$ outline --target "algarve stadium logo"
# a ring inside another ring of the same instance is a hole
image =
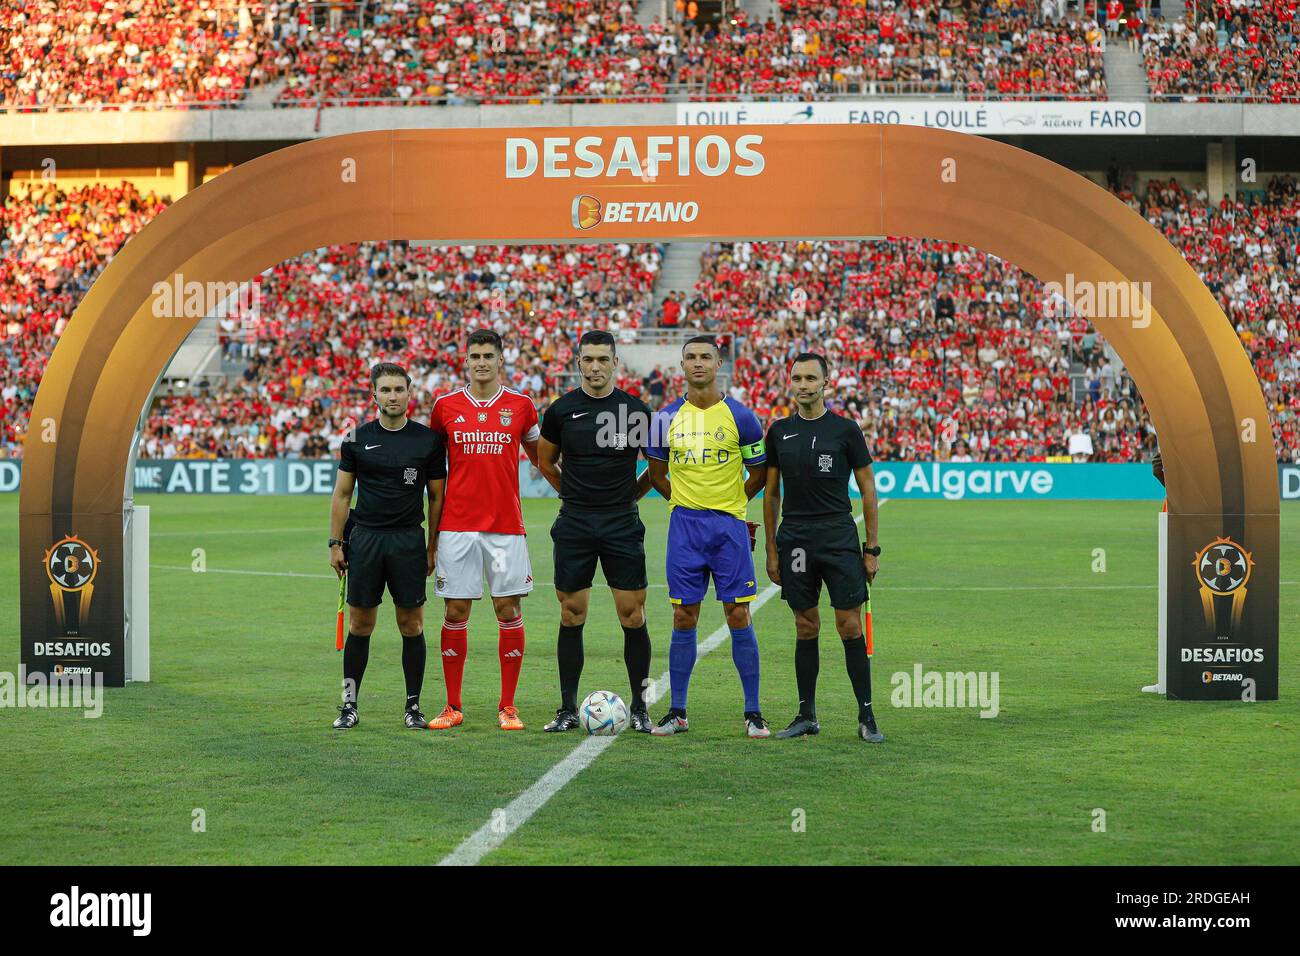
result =
[[[45,569],[50,580],[50,592],[59,628],[65,634],[78,634],[80,626],[89,614],[100,557],[85,541],[74,535],[68,535],[54,544],[45,554]],[[77,595],[75,603],[71,600],[73,595]]]
[[[1219,636],[1217,600],[1231,598],[1230,622],[1226,636],[1230,636],[1239,626],[1248,590],[1247,586],[1254,563],[1250,553],[1228,537],[1217,538],[1196,554],[1193,564],[1200,589],[1206,624]]]
[[[591,195],[579,195],[573,199],[571,213],[573,227],[584,230],[592,228],[601,222],[601,202]]]

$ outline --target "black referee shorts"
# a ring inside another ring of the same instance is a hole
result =
[[[586,511],[564,506],[560,511],[552,527],[555,586],[558,591],[571,593],[592,587],[598,559],[609,587],[620,590],[638,590],[648,587],[644,546],[645,528],[635,507],[614,511]]]
[[[847,611],[862,605],[867,601],[867,586],[860,542],[855,522],[848,516],[821,521],[783,520],[777,530],[776,539],[782,586],[782,597],[794,612],[818,607],[824,581],[833,608]]]
[[[381,605],[386,585],[395,604],[400,607],[420,607],[426,602],[427,541],[422,526],[379,531],[355,526],[349,539],[347,601],[350,606],[365,608]]]

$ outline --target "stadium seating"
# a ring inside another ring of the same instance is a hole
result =
[[[679,326],[710,331],[736,347],[731,387],[766,420],[788,412],[782,387],[786,360],[805,348],[828,350],[834,365],[837,406],[862,421],[880,458],[1028,460],[1063,452],[1070,433],[1089,433],[1097,460],[1136,460],[1154,451],[1154,436],[1130,381],[1108,361],[1104,343],[1082,318],[1044,314],[1040,285],[1013,267],[979,251],[931,241],[893,239],[877,243],[746,243],[710,245]],[[422,404],[460,383],[455,346],[467,325],[490,324],[507,336],[509,380],[544,405],[563,387],[578,334],[598,325],[623,334],[644,326],[654,315],[651,293],[663,250],[654,246],[405,248],[401,243],[363,244],[313,252],[279,265],[262,281],[260,318],[244,327],[228,318],[222,340],[229,368],[244,370],[221,386],[200,382],[159,398],[147,422],[142,448],[144,457],[328,455],[349,421],[367,415],[366,370],[373,361],[392,358],[409,364]],[[1211,206],[1203,193],[1167,179],[1118,194],[1162,231],[1198,271],[1232,320],[1261,380],[1271,410],[1278,460],[1300,461],[1300,285],[1294,281],[1300,252],[1300,192],[1294,178],[1277,178],[1251,197]],[[164,201],[126,184],[60,191],[52,183],[8,199],[0,213],[0,387],[5,415],[0,455],[20,456],[33,394],[46,359],[73,308],[115,250],[166,205]],[[619,382],[654,405],[683,389],[677,369],[660,369],[658,374]]]
[[[823,98],[837,94],[920,92],[963,94],[971,97],[1105,99],[1102,32],[1093,20],[1045,20],[1032,0],[956,4],[942,0],[835,0],[784,4],[781,22],[749,23],[743,9],[724,24],[638,23],[633,0],[491,0],[470,4],[408,0],[318,5],[204,0],[40,3],[0,2],[0,104],[15,109],[205,107],[234,104],[251,88],[278,81],[277,105],[378,105],[527,102],[544,98],[661,102],[675,89],[696,98],[730,96]]]
[[[316,456],[334,453],[349,421],[362,421],[373,413],[366,380],[369,366],[380,360],[398,360],[410,369],[423,411],[439,396],[463,384],[458,351],[466,328],[491,325],[507,338],[506,374],[513,386],[541,401],[573,359],[571,336],[599,326],[620,334],[637,328],[651,307],[650,293],[661,257],[660,249],[649,245],[407,248],[402,244],[363,244],[313,252],[277,266],[262,283],[260,320],[242,329],[230,324],[222,338],[227,355],[246,364],[240,381],[218,388],[197,387],[161,398],[142,439],[142,455],[163,457]]]
[[[0,209],[0,412],[0,456],[20,457],[22,437],[27,431],[31,403],[48,357],[77,305],[97,275],[118,248],[164,208],[166,203],[151,193],[144,195],[125,181],[117,186],[95,185],[64,191],[51,184],[40,184],[21,195],[10,195]]]
[[[672,77],[676,27],[647,32],[633,17],[636,5],[626,0],[588,0],[576,4],[549,0],[533,3],[407,3],[399,1],[380,5],[378,16],[351,7],[336,22],[303,36],[291,31],[271,43],[269,74],[287,78],[277,105],[313,105],[320,100],[347,106],[475,102],[488,104],[558,97],[615,98],[625,102],[662,101]]]
[[[247,87],[263,79],[259,65],[266,35],[252,16],[262,5],[218,3],[207,0],[129,0],[101,2],[38,0],[0,0],[0,104],[15,109],[79,108],[210,107],[239,99]]]
[[[1145,25],[1142,48],[1152,98],[1290,103],[1300,101],[1300,25],[1297,21],[1297,0],[1253,0],[1219,0],[1202,8],[1200,21],[1191,8],[1183,19],[1169,23],[1158,19]]]

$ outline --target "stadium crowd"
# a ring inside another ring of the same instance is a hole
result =
[[[1293,103],[1300,99],[1300,22],[1297,18],[1299,0],[1218,0],[1201,7],[1189,6],[1184,18],[1170,22],[1156,19],[1145,26],[1141,46],[1152,98],[1235,101],[1244,99],[1275,103]]]
[[[707,246],[697,288],[657,308],[651,298],[663,251],[654,245],[410,248],[395,242],[322,249],[278,265],[260,280],[258,312],[222,318],[221,342],[232,377],[188,383],[159,396],[148,418],[141,452],[144,457],[329,455],[351,422],[367,417],[366,369],[376,360],[396,360],[410,366],[422,405],[460,384],[457,347],[466,327],[489,324],[506,336],[508,380],[543,405],[572,384],[572,348],[582,331],[599,324],[626,340],[651,321],[715,333],[735,360],[728,370],[731,389],[765,420],[788,413],[782,382],[787,359],[804,348],[826,349],[835,368],[833,404],[861,421],[879,458],[1032,459],[1068,452],[1071,435],[1089,435],[1095,460],[1135,460],[1154,451],[1154,436],[1136,391],[1086,320],[1045,302],[1037,282],[985,252],[933,241],[891,239],[880,242],[735,243]],[[1139,192],[1120,178],[1116,192],[1165,234],[1201,274],[1232,321],[1258,372],[1270,408],[1278,460],[1300,461],[1300,284],[1300,192],[1293,177],[1272,178],[1259,194],[1218,204],[1174,180],[1152,180]],[[0,213],[0,395],[5,411],[0,456],[20,456],[32,400],[45,361],[77,302],[116,249],[166,204],[126,184],[61,190],[51,183],[9,197]],[[625,376],[619,383],[654,405],[682,391],[679,372],[661,367],[643,378]]]
[[[36,389],[48,359],[70,316],[105,264],[126,241],[166,207],[165,201],[152,193],[143,194],[130,183],[90,185],[65,191],[52,182],[41,182],[25,192],[8,196],[0,210],[0,458],[19,455]]]
[[[1143,16],[1115,0],[781,0],[779,19],[752,20],[742,6],[720,22],[684,15],[639,21],[636,0],[400,0],[289,2],[254,0],[0,0],[0,109],[212,107],[236,103],[249,90],[271,84],[276,106],[495,103],[562,97],[659,103],[676,91],[695,99],[726,97],[806,99],[894,93],[949,93],[969,98],[1106,99],[1103,55],[1107,38],[1141,49],[1153,98],[1251,99],[1275,103],[1300,101],[1300,0],[1215,0],[1171,21]]]
[[[117,108],[137,108],[216,105],[238,99],[247,87],[258,85],[264,78],[260,63],[265,51],[266,34],[254,23],[250,4],[193,0],[0,0],[0,107],[38,109],[113,105]]]
[[[1060,16],[1054,0],[880,0],[805,0],[783,3],[781,20],[751,21],[743,8],[719,23],[682,17],[639,23],[636,0],[378,0],[374,2],[262,2],[258,0],[38,0],[34,3],[0,0],[0,106],[9,109],[203,107],[238,101],[246,90],[274,83],[276,106],[495,103],[559,97],[659,102],[675,89],[695,99],[724,96],[802,99],[895,92],[945,92],[985,97],[1105,99],[1104,31],[1087,15]]]
[[[573,363],[572,337],[593,326],[594,315],[619,336],[635,331],[648,313],[662,250],[648,245],[409,248],[399,243],[364,243],[312,252],[276,266],[260,283],[258,315],[224,315],[220,339],[227,357],[244,366],[242,374],[225,386],[201,386],[161,397],[141,439],[145,457],[310,457],[335,453],[348,426],[373,416],[367,376],[372,363],[397,359],[409,369],[422,408],[463,384],[460,353],[466,328],[492,326],[509,341],[504,368],[511,385],[542,402]]]

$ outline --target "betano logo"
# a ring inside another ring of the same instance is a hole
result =
[[[571,217],[574,228],[585,230],[592,228],[601,222],[610,223],[693,222],[699,214],[699,205],[695,201],[631,202],[610,202],[602,204],[600,200],[590,195],[580,195],[574,198],[571,209]]]
[[[657,176],[675,165],[677,176],[688,177],[695,171],[707,177],[719,177],[731,172],[738,176],[751,177],[761,175],[767,160],[757,148],[764,139],[759,133],[736,136],[734,146],[725,135],[709,134],[692,143],[693,136],[687,135],[647,135],[639,147],[635,136],[618,136],[614,140],[607,160],[601,151],[606,138],[596,135],[579,137],[576,141],[567,136],[543,137],[540,146],[533,138],[508,136],[505,141],[505,173],[507,179],[530,178],[541,169],[543,178],[614,178],[625,172],[628,178],[641,179],[644,175]]]

